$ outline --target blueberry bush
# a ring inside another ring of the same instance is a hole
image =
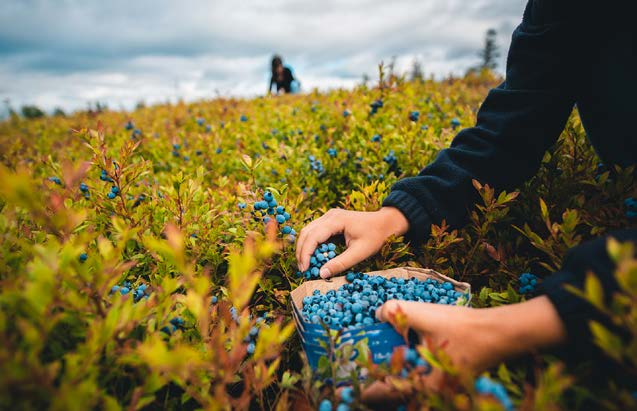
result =
[[[500,80],[486,71],[458,78],[409,82],[399,77],[386,77],[381,67],[379,80],[374,86],[274,98],[226,99],[141,107],[134,111],[79,112],[67,117],[11,118],[0,125],[0,408],[73,410],[166,409],[352,409],[366,406],[359,400],[362,388],[376,379],[390,380],[397,389],[416,389],[411,402],[400,407],[413,410],[418,403],[436,409],[578,409],[628,409],[636,406],[635,393],[619,382],[590,384],[590,369],[567,367],[554,357],[541,355],[503,364],[481,376],[470,376],[452,365],[441,350],[418,345],[417,354],[446,375],[443,390],[433,393],[425,385],[426,373],[409,371],[417,352],[398,349],[389,364],[371,365],[362,345],[357,362],[368,378],[353,378],[351,388],[338,391],[334,363],[351,358],[352,350],[334,353],[315,374],[306,366],[290,313],[289,292],[317,271],[298,276],[293,243],[302,226],[334,206],[354,210],[376,210],[398,178],[414,175],[448,145],[459,128],[473,125],[481,99]],[[634,170],[605,167],[588,144],[575,111],[556,145],[544,156],[538,174],[513,193],[498,192],[483,182],[473,182],[480,196],[466,227],[433,226],[431,239],[417,250],[394,237],[375,256],[355,267],[356,273],[403,266],[428,267],[474,286],[473,306],[482,307],[514,303],[531,297],[546,275],[558,268],[568,248],[616,228],[635,226],[637,209]],[[605,307],[593,274],[581,294],[632,332],[624,339],[598,324],[592,324],[597,344],[630,376],[635,377],[637,333],[637,274],[634,254],[613,243],[613,255],[621,264],[617,274],[623,287],[612,306]],[[336,238],[324,253],[343,249]]]

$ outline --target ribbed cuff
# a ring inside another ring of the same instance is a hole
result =
[[[428,214],[416,198],[404,191],[396,190],[390,193],[384,200],[382,204],[384,206],[394,207],[401,211],[409,223],[409,230],[404,237],[415,246],[422,244],[428,238],[431,231],[431,221]]]

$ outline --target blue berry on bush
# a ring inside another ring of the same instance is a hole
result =
[[[81,253],[79,256],[79,260],[81,263],[85,262],[88,258],[88,257],[87,253]]]
[[[453,118],[450,123],[451,123],[452,128],[454,129],[460,126],[461,123],[460,122],[457,118]]]
[[[115,199],[116,195],[116,194],[111,191],[111,193],[110,191],[107,195],[107,197],[110,199]]]
[[[89,188],[86,184],[82,182],[80,185],[80,191],[85,193],[88,192]]]
[[[417,122],[419,119],[420,114],[419,111],[411,111],[409,114],[409,120],[413,122]]]
[[[248,121],[248,117],[245,115],[241,115],[240,120],[242,122],[246,122]]]
[[[61,180],[57,177],[53,176],[55,177],[49,177],[49,181],[50,181],[58,185],[60,185],[62,184]]]
[[[538,277],[530,273],[524,273],[519,276],[520,287],[518,292],[521,294],[529,294],[534,292],[538,281]]]
[[[332,411],[332,404],[330,400],[329,399],[326,399],[322,400],[319,406],[319,411]]]
[[[252,342],[250,342],[247,347],[247,351],[250,355],[254,353],[255,349],[256,348],[254,343]]]
[[[377,143],[381,141],[382,137],[380,134],[374,134],[376,135],[372,136],[371,140],[372,142],[376,142]]]
[[[341,401],[347,404],[351,404],[354,400],[354,392],[352,388],[350,387],[346,387],[342,389],[341,394]]]
[[[503,385],[490,379],[486,377],[482,376],[477,379],[474,384],[476,391],[481,394],[486,395],[490,395],[496,398],[507,411],[511,411],[514,409],[513,404],[510,399]]]

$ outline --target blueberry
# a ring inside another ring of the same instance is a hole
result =
[[[254,343],[250,342],[247,347],[247,353],[251,355],[254,353],[255,349],[256,348]]]
[[[116,194],[111,191],[111,193],[110,191],[107,195],[107,197],[110,199],[115,199],[116,195]]]
[[[350,387],[346,387],[342,389],[341,394],[341,401],[347,404],[351,404],[354,400],[354,392],[352,388]]]
[[[319,407],[319,411],[332,411],[332,404],[330,400],[326,399],[325,399],[320,403]]]
[[[87,253],[81,253],[79,256],[79,260],[81,263],[85,262],[88,258],[88,257]]]

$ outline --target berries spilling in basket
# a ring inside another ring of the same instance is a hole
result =
[[[429,278],[423,281],[416,278],[388,278],[360,273],[349,272],[346,276],[348,283],[343,285],[336,290],[331,290],[322,295],[319,290],[315,290],[311,296],[306,296],[303,300],[302,315],[305,321],[317,324],[324,323],[331,328],[337,329],[351,327],[368,326],[378,322],[375,316],[376,309],[387,301],[392,299],[453,305],[462,297],[464,293],[454,290],[453,284],[449,282],[443,282]]]

